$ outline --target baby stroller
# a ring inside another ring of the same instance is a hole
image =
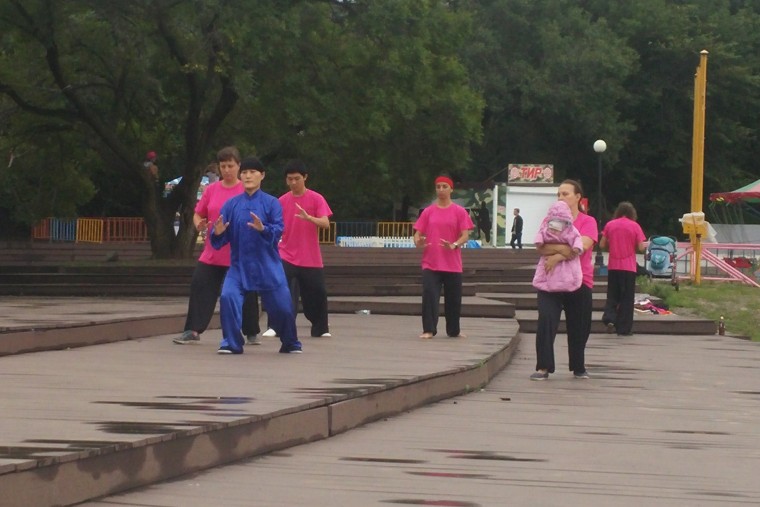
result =
[[[675,238],[667,236],[655,236],[650,238],[645,255],[645,268],[650,279],[657,278],[670,278],[672,286],[677,290],[680,288],[676,274],[676,256],[677,248]]]

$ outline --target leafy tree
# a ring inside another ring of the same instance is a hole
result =
[[[140,198],[139,208],[148,225],[154,256],[189,256],[195,235],[190,220],[203,168],[218,147],[236,143],[243,153],[256,152],[275,170],[289,157],[302,157],[318,170],[316,177],[343,216],[370,216],[390,210],[390,205],[403,191],[415,195],[432,172],[467,162],[467,144],[479,136],[480,97],[469,89],[465,69],[456,59],[457,41],[462,41],[470,28],[468,16],[441,1],[402,2],[394,0],[369,2],[216,0],[136,0],[121,3],[90,0],[10,0],[0,5],[0,28],[4,32],[1,49],[0,91],[20,110],[41,122],[63,124],[103,162],[87,175],[103,186],[108,178],[126,199]],[[150,149],[158,152],[160,173],[157,182],[142,166],[143,154]],[[126,209],[113,192],[98,191],[98,200],[112,209]],[[183,182],[167,197],[162,197],[162,182],[181,175]],[[172,228],[175,211],[181,212],[183,224],[176,238]],[[283,188],[275,171],[266,181],[266,188]],[[45,146],[45,132],[28,132]]]
[[[757,132],[752,105],[758,101],[758,60],[757,13],[728,0],[672,2],[664,0],[647,0],[635,3],[589,2],[595,14],[603,18],[637,52],[640,69],[625,84],[631,100],[622,105],[621,115],[632,119],[636,126],[621,153],[619,163],[615,165],[616,184],[609,189],[612,203],[626,199],[637,203],[642,221],[652,233],[681,235],[681,228],[676,219],[690,209],[694,88],[694,76],[702,48],[709,51],[705,145],[704,197],[741,178],[757,155]]]
[[[336,215],[344,220],[389,216],[394,201],[400,201],[405,194],[418,199],[429,190],[434,173],[462,168],[467,164],[469,141],[479,138],[482,101],[470,88],[465,67],[457,59],[457,50],[471,29],[469,14],[450,9],[445,2],[380,0],[370,2],[334,3],[306,2],[281,15],[282,30],[267,35],[281,55],[262,68],[257,77],[260,93],[244,101],[231,125],[239,126],[245,134],[256,141],[257,150],[275,168],[291,157],[303,157],[315,170],[312,181],[333,205]],[[278,176],[277,188],[284,188]]]
[[[0,6],[0,24],[4,33],[0,79],[0,90],[25,113],[67,125],[81,136],[79,140],[99,155],[114,177],[113,185],[140,189],[140,206],[149,230],[154,254],[159,257],[189,251],[194,236],[187,219],[191,214],[201,169],[206,163],[215,134],[236,103],[238,96],[231,79],[232,68],[229,62],[240,47],[234,45],[220,27],[235,23],[229,11],[226,20],[217,13],[218,2],[170,2],[166,1],[102,2],[93,1],[61,2],[50,0],[9,0]],[[149,148],[163,154],[161,173],[157,181],[142,166],[143,155]],[[162,196],[162,181],[173,169],[183,176],[182,184],[166,200]],[[175,239],[172,226],[175,209],[183,209],[186,225]],[[46,142],[44,130],[35,134],[42,144]]]
[[[643,0],[635,2],[536,0],[492,0],[474,2],[478,23],[482,27],[464,53],[477,87],[486,98],[483,145],[473,148],[473,175],[484,177],[513,161],[554,162],[559,175],[581,178],[593,204],[597,203],[596,162],[591,146],[595,138],[605,138],[609,149],[604,155],[604,208],[611,209],[620,200],[630,200],[638,206],[641,224],[651,233],[679,235],[681,229],[676,219],[690,208],[694,75],[701,49],[709,50],[704,194],[746,184],[758,157],[758,131],[754,118],[758,96],[758,32],[758,3],[738,0]]]
[[[478,2],[477,22],[482,28],[464,52],[477,88],[483,92],[487,105],[483,120],[485,142],[481,147],[473,147],[473,178],[485,178],[511,163],[554,163],[558,178],[570,177],[581,180],[591,196],[596,194],[597,165],[592,145],[597,138],[604,137],[608,144],[607,160],[614,160],[632,128],[631,120],[621,117],[619,105],[628,99],[623,83],[636,69],[635,55],[606,23],[596,20],[576,3],[550,0],[497,0]]]

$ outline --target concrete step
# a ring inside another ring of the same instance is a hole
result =
[[[535,294],[521,293],[498,293],[476,292],[477,296],[513,304],[517,310],[537,310],[537,299]],[[606,301],[606,294],[598,292],[592,294],[592,306],[593,310],[603,311]]]
[[[110,258],[117,257],[119,262],[151,259],[152,255],[149,243],[104,243],[100,244],[40,241],[2,241],[0,245],[0,265],[57,264],[75,262],[104,263]],[[370,265],[406,265],[419,266],[422,251],[418,249],[388,248],[344,248],[328,244],[321,247],[325,265],[363,266]],[[464,264],[470,268],[479,267],[535,265],[538,258],[535,249],[526,249],[519,251],[500,248],[486,248],[476,249],[464,248],[462,252]],[[200,244],[196,250],[194,258],[198,258],[201,248]]]
[[[166,283],[162,284],[144,283],[124,284],[120,283],[112,284],[74,284],[70,283],[30,284],[14,284],[0,283],[0,296],[15,296],[98,297],[127,296],[135,297],[144,296],[172,296],[189,297],[190,287],[189,281],[182,283]]]
[[[717,325],[714,321],[698,317],[683,316],[675,314],[665,315],[656,315],[649,313],[634,312],[633,334],[685,335],[714,335],[717,330]],[[516,317],[520,323],[520,332],[536,334],[538,319],[538,312],[533,310],[520,310],[516,313]],[[602,322],[602,312],[594,311],[592,317],[592,333],[607,333],[606,327]],[[564,314],[559,326],[559,333],[566,333]]]
[[[326,280],[327,291],[330,298],[342,296],[421,296],[422,292],[422,287],[421,283],[407,284],[369,284],[362,280],[358,280],[354,283],[337,283],[330,280]],[[476,296],[476,286],[471,286],[463,285],[462,290],[462,296]]]
[[[400,297],[329,297],[329,313],[355,313],[367,310],[372,314],[421,315],[421,297],[402,296]],[[461,317],[513,318],[516,314],[514,305],[494,300],[471,296],[467,296],[462,299]],[[443,298],[441,298],[440,315],[443,319],[444,311]]]
[[[530,280],[526,281],[504,281],[472,282],[465,280],[462,285],[474,285],[477,293],[502,293],[525,294],[531,294],[535,298],[536,291]],[[593,292],[596,293],[606,294],[607,288],[607,284],[606,280],[595,280]]]

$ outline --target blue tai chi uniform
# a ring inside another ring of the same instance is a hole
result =
[[[302,349],[298,337],[291,297],[278,250],[278,243],[283,231],[282,208],[278,199],[258,189],[251,195],[244,193],[229,199],[223,206],[220,212],[223,221],[230,224],[221,235],[212,234],[210,240],[213,247],[219,249],[229,242],[231,250],[231,263],[223,284],[220,299],[220,313],[223,336],[219,347],[227,347],[234,353],[242,353],[244,340],[241,330],[243,301],[246,293],[257,291],[268,314],[269,322],[280,338],[282,345],[280,352],[289,352]],[[265,228],[260,232],[247,224],[253,223],[252,211],[259,217]]]

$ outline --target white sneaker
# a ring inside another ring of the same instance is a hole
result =
[[[277,335],[275,331],[273,329],[269,328],[261,335],[264,337],[276,337]]]
[[[321,337],[332,337],[331,333],[327,332],[321,335]]]

